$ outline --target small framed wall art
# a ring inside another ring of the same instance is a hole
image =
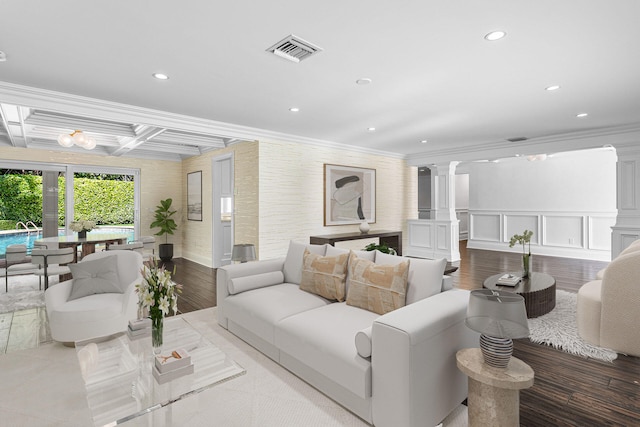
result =
[[[359,224],[363,222],[372,223],[376,222],[376,169],[370,169],[338,165],[324,164],[324,226],[338,225]]]

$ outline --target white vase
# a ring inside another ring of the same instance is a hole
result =
[[[361,232],[361,233],[365,234],[369,232],[370,228],[370,225],[365,221],[364,221],[360,224],[359,228]]]

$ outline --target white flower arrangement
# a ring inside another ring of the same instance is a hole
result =
[[[72,221],[69,226],[71,230],[76,232],[89,231],[93,230],[96,226],[95,222],[94,221],[84,220],[80,220],[78,221]]]
[[[147,309],[152,319],[168,315],[170,308],[176,315],[177,311],[177,294],[181,292],[182,285],[177,284],[171,280],[171,272],[167,271],[164,267],[158,267],[157,263],[153,262],[150,266],[143,266],[142,273],[143,279],[141,283],[136,284],[136,289],[139,299],[139,307]]]

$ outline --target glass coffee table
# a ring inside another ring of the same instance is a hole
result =
[[[171,354],[173,350],[184,349],[190,354],[194,371],[159,385],[152,372],[154,361],[150,335],[140,338],[130,338],[126,333],[103,342],[89,340],[75,343],[86,388],[88,404],[92,414],[95,426],[115,426],[162,409],[169,411],[163,416],[170,421],[172,404],[216,385],[244,374],[245,370],[204,337],[183,318],[179,316],[164,318],[163,353]]]
[[[483,284],[484,288],[495,290],[510,291],[523,296],[525,303],[527,318],[535,318],[550,312],[555,307],[556,301],[556,281],[551,275],[539,272],[531,272],[528,278],[523,278],[516,286],[501,285],[496,282],[504,273],[493,275],[486,279]],[[511,272],[510,274],[519,276],[520,272]]]

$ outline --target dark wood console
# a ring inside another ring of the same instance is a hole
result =
[[[394,248],[398,255],[402,255],[402,231],[371,231],[367,233],[355,232],[326,235],[314,236],[310,236],[310,244],[328,244],[335,246],[336,241],[337,242],[373,238],[379,238],[380,244],[386,243],[390,247]]]

